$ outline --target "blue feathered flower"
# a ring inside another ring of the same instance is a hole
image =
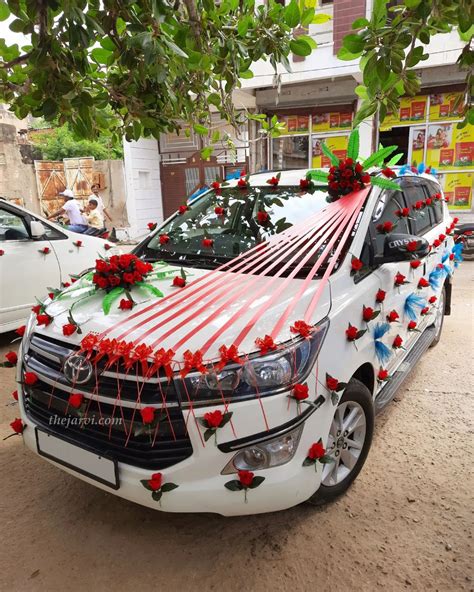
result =
[[[452,252],[454,256],[455,267],[456,269],[463,260],[462,254],[463,248],[463,244],[461,243],[457,243],[452,247]]]
[[[446,250],[441,259],[442,268],[440,268],[445,276],[449,276],[452,275],[452,269],[449,263],[449,252],[450,251]]]
[[[411,167],[408,165],[404,165],[400,168],[399,173],[399,175],[404,175],[409,171],[411,171]]]
[[[444,270],[441,268],[435,268],[429,275],[428,280],[430,285],[433,290],[438,290],[439,287],[444,275]]]
[[[419,174],[420,174],[424,173],[426,169],[426,165],[424,163],[420,163],[417,168]]]
[[[389,323],[376,323],[373,334],[374,338],[375,352],[378,359],[381,364],[383,364],[390,358],[391,354],[391,350],[380,340],[390,329]]]
[[[407,317],[411,320],[416,320],[417,316],[417,308],[422,309],[426,306],[426,300],[417,294],[412,292],[405,300],[404,308],[404,312]]]

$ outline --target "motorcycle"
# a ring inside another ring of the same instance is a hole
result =
[[[462,253],[464,259],[469,259],[474,258],[474,222],[469,222],[467,223],[457,224],[454,229],[454,239],[456,243],[463,243],[463,249]]]

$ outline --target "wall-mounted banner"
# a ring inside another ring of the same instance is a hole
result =
[[[385,131],[389,130],[394,126],[407,125],[416,122],[421,122],[426,120],[428,97],[426,96],[416,96],[412,97],[405,97],[401,98],[398,112],[388,113],[381,126],[381,131]]]
[[[283,134],[291,135],[294,134],[309,134],[309,115],[289,115],[287,116],[279,116],[279,121],[286,124],[286,130],[283,131]]]
[[[452,119],[460,119],[463,117],[464,105],[465,107],[464,93],[459,92],[455,93],[430,94],[429,121],[440,121]]]
[[[474,173],[470,172],[452,172],[439,175],[439,180],[443,189],[445,197],[448,201],[448,206],[450,210],[470,210],[472,205],[472,193],[473,189]]]
[[[428,129],[426,162],[439,169],[467,169],[474,168],[474,126],[468,125],[459,130],[454,122],[448,124],[437,124],[429,125]]]
[[[334,131],[351,129],[352,125],[352,119],[353,115],[352,112],[329,112],[325,113],[319,113],[312,116],[312,132]]]
[[[326,137],[316,136],[312,136],[312,167],[317,168],[321,168],[330,167],[331,165],[329,158],[322,152],[322,143],[323,141],[334,154],[336,156],[340,159],[346,159],[348,142],[348,135],[343,135],[339,136],[332,136]]]

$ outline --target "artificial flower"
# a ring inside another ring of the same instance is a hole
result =
[[[412,269],[416,269],[423,263],[419,260],[418,259],[410,261],[410,266]]]
[[[430,285],[428,280],[425,279],[427,278],[421,277],[418,283],[418,287],[419,289],[428,287]]]
[[[209,238],[206,238],[202,239],[202,246],[206,248],[212,248],[214,243],[214,240]]]
[[[291,396],[298,401],[306,400],[309,396],[309,389],[308,385],[304,384],[299,384],[299,383],[294,385]]]
[[[363,262],[359,259],[355,257],[354,256],[351,260],[351,269],[356,272],[361,270],[363,266]]]
[[[83,403],[84,397],[82,394],[78,393],[72,393],[71,395],[70,393],[68,400],[68,404],[72,407],[76,409],[79,409]]]
[[[133,301],[127,298],[123,299],[121,299],[119,304],[118,307],[121,310],[130,310],[132,309],[134,305]]]
[[[183,278],[179,276],[175,276],[173,279],[173,283],[172,284],[173,286],[182,288],[183,287],[186,285],[186,280]]]
[[[153,423],[154,419],[155,412],[155,408],[149,406],[141,409],[140,410],[140,416],[141,414],[143,424],[149,424]]]
[[[169,235],[165,234],[161,234],[159,237],[159,243],[162,245],[167,244],[170,240],[170,239]]]
[[[403,343],[403,340],[400,335],[398,335],[394,338],[392,346],[396,349],[401,347]]]
[[[38,381],[38,376],[33,372],[25,372],[24,375],[24,383],[27,385],[31,386],[37,383]]]
[[[375,298],[377,303],[381,303],[385,300],[386,294],[387,293],[383,290],[379,289],[376,294],[376,296]]]
[[[398,321],[399,317],[399,315],[397,311],[395,310],[391,310],[387,316],[386,315],[387,320],[389,323]]]

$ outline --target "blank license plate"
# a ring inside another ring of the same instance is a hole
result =
[[[77,446],[37,428],[36,429],[37,450],[40,455],[90,478],[108,486],[114,489],[119,489],[118,467],[116,461],[106,458]]]

